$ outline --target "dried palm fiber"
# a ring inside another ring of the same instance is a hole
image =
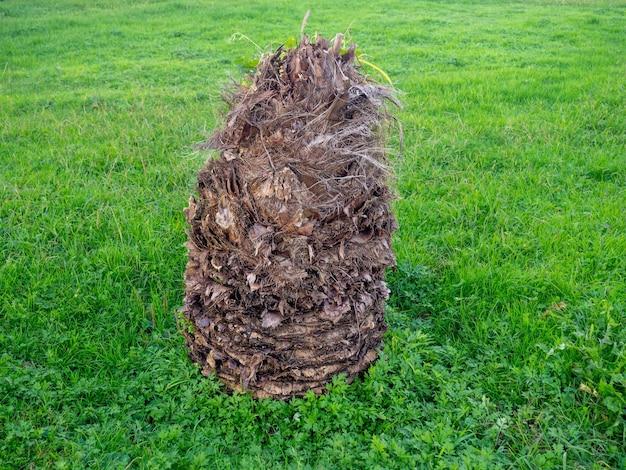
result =
[[[240,86],[231,97],[225,125],[204,146],[220,153],[198,173],[198,199],[192,196],[185,214],[190,226],[184,314],[192,327],[184,331],[191,359],[199,364],[204,375],[214,374],[231,389],[248,390],[256,397],[286,398],[304,395],[309,389],[320,394],[334,375],[344,373],[351,378],[367,369],[376,359],[386,325],[383,315],[383,303],[389,292],[384,281],[384,268],[396,264],[390,237],[398,226],[388,204],[391,194],[386,181],[388,176],[382,131],[389,119],[383,103],[393,97],[390,90],[366,80],[355,67],[355,46],[340,54],[341,34],[331,41],[319,37],[313,44],[306,35],[295,49],[277,51],[261,60],[251,86]]]

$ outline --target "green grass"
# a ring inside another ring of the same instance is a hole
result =
[[[605,1],[480,2],[319,1],[297,7],[287,1],[162,1],[8,0],[0,4],[0,468],[528,468],[625,468],[626,460],[626,3]],[[401,227],[394,240],[400,268],[390,275],[389,327],[381,360],[353,386],[336,379],[326,396],[276,402],[223,393],[215,379],[203,379],[188,359],[173,316],[183,296],[185,223],[182,213],[204,159],[192,149],[219,121],[219,93],[236,70],[235,59],[256,53],[251,43],[227,41],[238,31],[262,45],[298,34],[302,17],[310,7],[309,29],[330,36],[349,27],[361,50],[403,89],[404,154],[393,157],[399,198],[394,205]]]

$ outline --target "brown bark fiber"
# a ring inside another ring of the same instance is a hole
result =
[[[384,269],[395,264],[390,238],[397,225],[389,206],[390,194],[382,131],[389,119],[383,102],[393,98],[390,90],[366,80],[355,67],[354,47],[340,55],[341,34],[331,42],[319,37],[313,44],[305,35],[299,46],[291,50],[280,49],[261,60],[251,86],[240,86],[230,99],[226,123],[205,146],[220,153],[198,173],[198,198],[192,196],[184,212],[190,226],[184,314],[188,324],[184,331],[191,359],[199,364],[204,375],[214,374],[231,389],[248,390],[256,397],[286,398],[304,395],[309,389],[320,394],[334,375],[344,373],[350,378],[365,371],[376,359],[386,325],[383,315],[383,303],[389,294],[384,279]]]

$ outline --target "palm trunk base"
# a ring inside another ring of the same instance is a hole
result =
[[[340,54],[341,36],[332,42],[319,38],[312,44],[306,36],[297,48],[287,51],[280,49],[262,60],[251,86],[241,86],[230,98],[226,123],[205,146],[220,153],[198,173],[198,197],[192,197],[184,213],[190,226],[184,314],[187,324],[184,333],[192,360],[200,365],[203,375],[215,374],[229,389],[250,391],[255,397],[287,398],[306,394],[309,389],[321,394],[334,375],[345,373],[349,380],[365,371],[376,360],[386,326],[383,314],[388,291],[384,281],[384,269],[395,264],[390,237],[398,226],[389,207],[390,194],[382,131],[388,118],[384,106],[385,99],[392,99],[391,91],[366,80],[355,67],[354,47]]]

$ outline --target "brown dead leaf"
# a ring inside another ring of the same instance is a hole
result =
[[[578,390],[591,395],[598,398],[598,394],[597,390],[593,389],[583,382],[581,382],[578,388]]]
[[[554,313],[558,313],[563,311],[567,308],[567,304],[566,303],[561,301],[562,302],[559,302],[554,304],[544,311],[543,315],[542,315],[544,318],[550,314]]]
[[[261,316],[262,324],[263,328],[274,328],[282,322],[283,318],[281,314],[270,312],[266,312]]]

